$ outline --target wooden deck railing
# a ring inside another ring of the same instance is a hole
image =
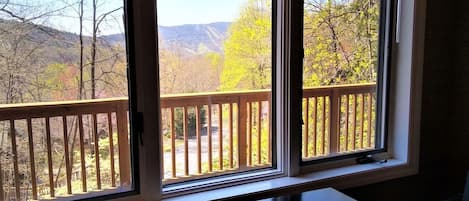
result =
[[[375,101],[375,84],[356,84],[354,85],[348,85],[329,87],[306,88],[303,92],[303,118],[304,122],[303,131],[302,157],[305,159],[313,159],[318,157],[335,155],[348,152],[364,150],[374,147],[374,125],[375,117],[374,113]]]
[[[11,159],[6,163],[0,163],[0,195],[0,200],[9,200],[16,197],[16,200],[36,199],[48,197],[52,198],[56,197],[56,189],[62,184],[60,171],[65,165],[66,194],[80,193],[92,190],[101,190],[103,182],[100,165],[103,165],[100,159],[101,152],[99,143],[103,137],[109,140],[108,147],[110,168],[108,186],[116,188],[116,177],[118,176],[120,187],[130,186],[130,156],[128,134],[128,120],[127,116],[128,105],[126,99],[105,99],[100,100],[41,103],[9,105],[0,105],[0,121],[10,138],[11,147],[2,141],[2,153],[0,157],[0,161],[6,161],[5,156],[10,155]],[[80,190],[72,189],[73,181],[72,176],[76,171],[79,175]],[[118,154],[118,167],[120,171],[116,173],[114,153]],[[1,166],[8,165],[10,161],[13,166],[13,174],[9,175],[9,168]],[[43,151],[41,142],[45,144],[45,157],[36,158]],[[117,145],[114,141],[113,133],[117,133]],[[94,181],[93,188],[89,188],[90,180]],[[45,170],[36,168],[44,163],[48,164],[42,166]],[[14,187],[14,193],[10,192],[9,185]],[[86,156],[92,156],[92,160],[86,160]],[[86,173],[93,169],[93,175]],[[12,185],[4,182],[14,181]],[[78,142],[74,141],[78,134]],[[25,193],[20,189],[28,189]],[[98,133],[98,123],[101,129]],[[54,150],[58,147],[64,150]],[[48,189],[40,188],[46,185]],[[25,149],[29,151],[19,153]],[[44,191],[47,195],[39,193]],[[79,150],[74,150],[77,145]],[[92,179],[87,177],[96,177]],[[57,167],[58,163],[62,164]]]
[[[164,134],[166,130],[167,135],[162,135],[163,142],[164,183],[170,183],[222,174],[228,171],[241,171],[270,165],[272,155],[270,109],[270,91],[262,90],[258,91],[178,95],[163,96],[161,100]],[[374,128],[375,83],[351,85],[305,88],[303,92],[303,157],[305,160],[373,148]],[[206,124],[206,140],[200,133],[204,130],[200,124]],[[213,137],[217,137],[217,150],[213,150]],[[189,133],[190,129],[195,131],[195,135],[192,140]],[[206,117],[206,122],[201,122],[201,117]],[[190,126],[191,116],[195,125]],[[178,132],[176,128],[178,124],[182,129]],[[213,153],[217,154],[214,162]],[[195,145],[190,148],[191,142]],[[174,117],[179,114],[179,118]],[[213,165],[217,165],[216,170]]]
[[[270,142],[271,135],[269,123],[270,101],[270,92],[264,91],[259,91],[220,93],[213,93],[167,96],[161,97],[161,103],[163,118],[163,126],[168,128],[168,140],[163,139],[164,145],[163,149],[171,151],[163,153],[172,157],[164,157],[163,163],[170,163],[170,165],[164,165],[164,183],[170,183],[190,179],[211,176],[228,171],[237,171],[249,169],[255,166],[264,166],[271,163],[271,153],[270,144],[261,142]],[[195,123],[192,128],[188,124],[189,120],[188,116],[192,116]],[[176,127],[178,123],[183,125],[182,133],[177,132]],[[189,152],[193,152],[196,160],[191,164]],[[180,111],[182,118],[178,118],[179,122],[175,118],[178,109]],[[189,143],[193,143],[196,149],[189,149]],[[189,130],[194,130],[194,135],[191,140]],[[182,145],[177,148],[176,141],[180,141]],[[215,143],[212,138],[218,138]],[[196,168],[189,168],[192,164]],[[201,121],[204,116],[206,121]],[[184,152],[178,155],[177,152]],[[177,161],[182,161],[179,165]],[[181,136],[179,140],[177,135]]]
[[[123,98],[86,101],[80,101],[7,105],[0,105],[0,124],[8,135],[10,143],[2,143],[0,161],[11,161],[12,167],[1,167],[8,163],[0,163],[0,192],[0,201],[15,197],[19,199],[34,199],[57,196],[55,192],[64,185],[65,195],[130,185],[130,157],[128,127],[128,101]],[[162,122],[162,148],[164,177],[163,182],[167,184],[186,180],[271,166],[272,157],[271,110],[270,91],[264,91],[228,92],[162,96],[161,100]],[[374,135],[374,84],[353,85],[311,88],[304,89],[303,98],[303,158],[308,159],[372,148]],[[62,165],[56,164],[65,164],[65,173],[61,173]],[[35,157],[44,149],[46,154]],[[78,180],[80,188],[75,187]],[[105,148],[109,154],[103,154]],[[78,134],[78,142],[74,140]]]

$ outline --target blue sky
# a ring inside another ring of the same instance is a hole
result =
[[[245,4],[247,0],[157,0],[158,20],[159,25],[168,26],[187,24],[200,24],[223,21],[226,22],[230,22],[238,17],[241,6]]]
[[[241,7],[249,0],[157,0],[158,18],[158,24],[164,26],[172,26],[186,24],[203,24],[215,22],[230,22],[238,18]],[[78,7],[77,0],[10,0],[11,7],[7,7],[17,13],[23,13],[27,18],[36,16],[41,13],[54,10],[61,10],[57,12],[54,12],[46,18],[41,18],[33,22],[74,33],[79,33]],[[105,35],[125,32],[122,20],[123,11],[122,9],[106,17],[106,21],[100,26],[100,35]],[[98,0],[98,14],[107,12],[123,6],[123,0]],[[92,28],[91,17],[91,12],[92,0],[85,0],[85,10],[84,35],[91,35]],[[13,5],[27,5],[26,7],[16,6]],[[30,9],[32,4],[35,10]],[[0,0],[0,6],[4,5]],[[63,2],[68,2],[68,6]]]

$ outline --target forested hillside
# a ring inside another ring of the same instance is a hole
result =
[[[0,20],[1,35],[0,60],[1,75],[0,80],[0,102],[11,103],[66,100],[91,98],[92,94],[97,98],[127,95],[126,87],[124,34],[119,34],[96,37],[95,55],[93,60],[93,37],[83,36],[83,61],[80,69],[80,44],[79,35],[56,30],[48,27],[31,23],[23,23],[16,20]],[[249,1],[237,20],[232,23],[216,23],[200,25],[183,25],[171,27],[159,27],[161,77],[162,93],[185,93],[209,91],[269,88],[271,80],[272,53],[271,48],[271,18],[270,3],[266,2],[260,5],[258,1]],[[314,86],[349,83],[370,82],[376,80],[376,74],[379,6],[377,1],[365,0],[343,1],[306,1],[305,6],[305,24],[304,39],[305,43],[304,80],[305,86]],[[90,72],[94,67],[94,75]],[[82,94],[80,98],[80,85]]]
[[[38,102],[46,101],[69,100],[78,99],[79,66],[80,52],[79,35],[72,33],[61,31],[45,26],[11,20],[0,20],[0,30],[4,30],[0,37],[2,42],[1,51],[4,60],[0,59],[3,64],[0,68],[4,68],[3,74],[0,78],[2,95],[2,103]],[[162,55],[166,55],[164,51],[178,50],[180,55],[181,59],[190,59],[190,57],[200,57],[205,58],[205,54],[213,53],[221,54],[229,23],[221,22],[212,24],[190,25],[183,25],[168,27],[160,27]],[[97,38],[97,78],[97,97],[101,98],[126,95],[125,52],[125,34],[104,35]],[[84,35],[83,40],[85,61],[84,70],[89,70],[91,50],[92,37]],[[90,86],[85,85],[83,98],[90,97]],[[84,72],[85,81],[90,79],[89,73]]]

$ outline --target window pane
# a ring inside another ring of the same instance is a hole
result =
[[[159,62],[162,120],[162,141],[164,176],[163,183],[168,184],[255,169],[271,167],[272,151],[270,120],[272,115],[271,108],[272,74],[272,15],[271,2],[264,0],[209,0],[197,1],[175,0],[157,0],[159,48]]]
[[[54,198],[68,198],[72,200],[89,196],[86,192],[100,193],[101,195],[131,190],[131,182],[127,86],[125,40],[122,18],[123,12],[123,0],[99,0],[63,1],[47,0],[37,1],[11,0],[0,2],[0,92],[0,200],[40,200]]]
[[[380,148],[377,135],[383,135],[376,132],[377,94],[378,73],[379,43],[380,0],[305,0],[304,5],[304,48],[305,54],[303,70],[303,115],[302,156],[303,160],[312,160],[342,154],[346,154]]]

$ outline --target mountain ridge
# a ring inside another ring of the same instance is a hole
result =
[[[232,24],[229,22],[213,22],[215,23],[203,24],[188,24],[172,26],[158,26],[161,44],[159,45],[164,49],[178,49],[183,50],[183,53],[190,54],[201,54],[209,52],[214,52],[221,53],[223,50],[223,42],[227,37],[228,28]],[[124,38],[124,34],[112,34],[99,37],[112,44],[118,44],[123,45],[125,41]]]
[[[227,33],[231,22],[212,22],[214,23],[200,24],[187,24],[171,26],[159,26],[160,48],[175,51],[183,51],[181,53],[190,55],[203,54],[210,52],[223,53],[223,43],[228,35]],[[30,39],[34,41],[49,41],[45,45],[59,46],[65,48],[72,48],[79,40],[79,35],[75,33],[60,30],[44,25],[29,23],[22,23],[17,21],[0,19],[0,28],[6,31],[14,29],[22,29],[27,30],[27,34]],[[109,46],[110,45],[120,45],[121,47],[125,47],[125,36],[123,32],[118,34],[113,34],[98,36],[98,43]],[[84,35],[84,43],[88,46],[91,42],[92,36]]]

